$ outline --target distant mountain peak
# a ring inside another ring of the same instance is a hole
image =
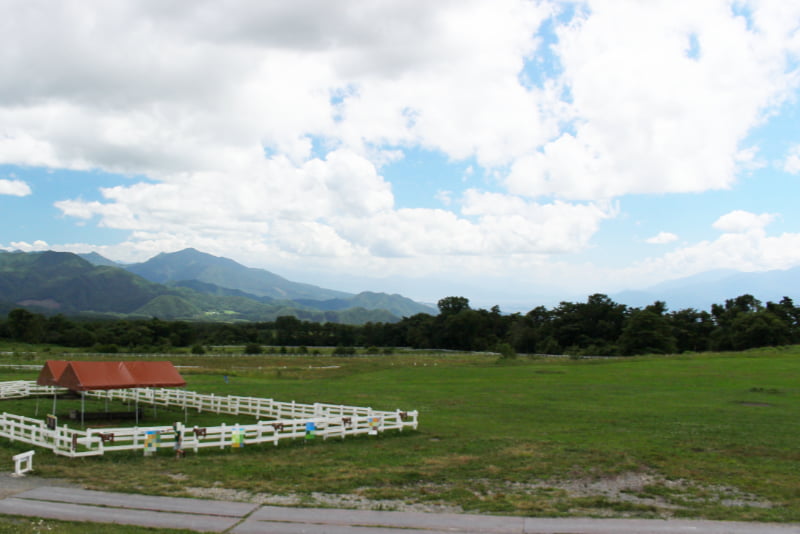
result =
[[[77,255],[87,261],[93,265],[102,266],[120,266],[120,264],[108,259],[96,252],[91,252],[87,253],[82,253]]]
[[[288,299],[303,298],[321,300],[336,298],[349,298],[351,294],[303,283],[293,282],[281,276],[264,269],[246,267],[231,259],[212,255],[192,248],[187,248],[176,252],[161,253],[145,262],[126,266],[126,269],[151,281],[159,283],[172,283],[195,280],[223,288],[241,291],[259,297],[268,297],[278,299]]]

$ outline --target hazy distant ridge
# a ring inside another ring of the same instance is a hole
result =
[[[631,306],[640,307],[650,304],[657,300],[665,301],[671,310],[691,308],[702,310],[709,310],[712,304],[723,304],[726,300],[745,294],[750,294],[763,302],[771,301],[776,302],[785,296],[795,299],[800,298],[800,267],[784,270],[776,270],[761,272],[742,272],[731,270],[715,270],[684,278],[664,282],[642,290],[623,291],[609,296],[617,302]]]

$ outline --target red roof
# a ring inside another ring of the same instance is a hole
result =
[[[74,391],[133,388],[138,387],[182,387],[187,384],[171,363],[166,361],[134,361],[120,362],[98,361],[72,361],[70,362],[47,362],[46,366],[53,363],[66,364],[61,374],[55,380],[55,384],[42,384],[41,379],[46,374],[44,368],[37,383],[41,385],[58,385]],[[51,374],[56,375],[52,372],[58,367],[51,364]]]
[[[45,363],[37,379],[37,384],[43,386],[55,386],[59,385],[58,381],[69,363],[66,361],[50,360]]]

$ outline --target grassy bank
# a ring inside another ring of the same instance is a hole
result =
[[[737,353],[607,360],[524,359],[499,364],[494,356],[461,354],[408,354],[357,358],[237,356],[180,358],[189,389],[209,393],[260,396],[302,402],[327,402],[420,411],[420,430],[372,437],[249,447],[239,450],[205,450],[177,461],[167,452],[149,459],[133,453],[116,453],[97,458],[68,460],[40,451],[34,464],[39,475],[72,479],[90,488],[158,494],[274,499],[278,502],[319,504],[323,496],[347,495],[387,509],[414,503],[422,507],[455,507],[468,511],[532,515],[669,516],[770,521],[800,521],[800,490],[797,483],[800,435],[799,347]],[[27,447],[0,441],[0,465],[12,466],[11,457]],[[33,379],[37,372],[0,369],[0,380]],[[32,402],[6,401],[1,411],[32,410]],[[182,420],[182,412],[166,413],[159,408],[158,418]],[[25,363],[42,361],[27,356]]]

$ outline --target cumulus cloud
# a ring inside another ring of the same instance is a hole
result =
[[[651,258],[638,264],[628,271],[629,280],[662,279],[666,277],[680,277],[715,269],[724,266],[743,271],[761,271],[786,269],[800,264],[800,234],[792,233],[770,236],[763,233],[726,233],[712,241],[704,241],[675,251],[658,258]]]
[[[737,210],[722,216],[711,226],[722,233],[715,239],[703,241],[674,250],[662,256],[649,258],[625,269],[623,275],[629,283],[645,285],[667,278],[678,278],[710,270],[718,269],[722,266],[742,271],[761,271],[786,269],[800,264],[800,233],[783,233],[779,235],[768,235],[767,226],[778,217],[774,214],[758,214]]]
[[[766,226],[776,218],[776,214],[755,214],[741,210],[737,210],[722,216],[713,223],[713,227],[726,233],[746,233],[756,231],[763,231]]]
[[[753,126],[760,123],[774,106],[788,98],[797,85],[797,76],[787,76],[787,53],[796,51],[795,25],[779,20],[778,11],[797,20],[800,10],[769,3],[748,5],[755,11],[755,28],[749,28],[744,18],[733,13],[729,2],[706,2],[688,7],[683,1],[621,2],[599,0],[586,2],[587,9],[571,24],[558,28],[559,42],[555,46],[564,70],[561,81],[571,97],[568,113],[572,126],[536,151],[516,159],[506,182],[512,192],[529,196],[550,195],[568,199],[592,199],[638,193],[695,192],[731,187],[742,155],[738,147]]]
[[[0,179],[0,195],[4,195],[17,196],[21,197],[30,195],[32,191],[30,187],[26,182],[19,180]]]
[[[47,250],[50,248],[47,242],[40,240],[36,240],[32,243],[26,242],[24,241],[12,242],[10,247],[6,247],[5,250],[13,251],[19,250],[25,252],[30,252]]]
[[[746,136],[797,89],[798,75],[787,59],[800,53],[800,4],[789,2],[748,2],[749,20],[736,13],[727,1],[701,3],[585,0],[569,18],[567,4],[545,0],[375,0],[222,3],[200,0],[187,5],[155,1],[73,1],[9,0],[0,12],[0,163],[113,172],[137,177],[101,191],[102,199],[61,198],[55,205],[64,215],[104,227],[128,231],[129,238],[112,249],[119,259],[193,246],[216,253],[288,262],[319,257],[345,265],[368,265],[378,273],[387,267],[383,259],[418,258],[419,271],[455,255],[489,267],[520,260],[520,271],[546,256],[569,254],[589,247],[602,222],[618,215],[613,198],[638,193],[696,192],[731,187],[739,170],[756,165],[756,148],[742,146]],[[399,205],[382,170],[411,149],[434,152],[449,161],[468,162],[469,185],[439,191],[442,210]],[[728,235],[767,225],[766,215],[725,215],[714,225]],[[24,182],[0,180],[0,194],[30,194]],[[799,172],[796,150],[785,161],[786,172]],[[544,43],[543,22],[554,28],[554,43]],[[663,232],[647,241],[665,244],[676,237]],[[544,55],[559,67],[551,71],[541,66]],[[473,175],[487,176],[479,188]],[[532,69],[542,82],[530,82]]]
[[[659,232],[658,234],[645,240],[646,243],[651,244],[667,244],[676,241],[678,238],[678,236],[672,233],[668,232]]]

